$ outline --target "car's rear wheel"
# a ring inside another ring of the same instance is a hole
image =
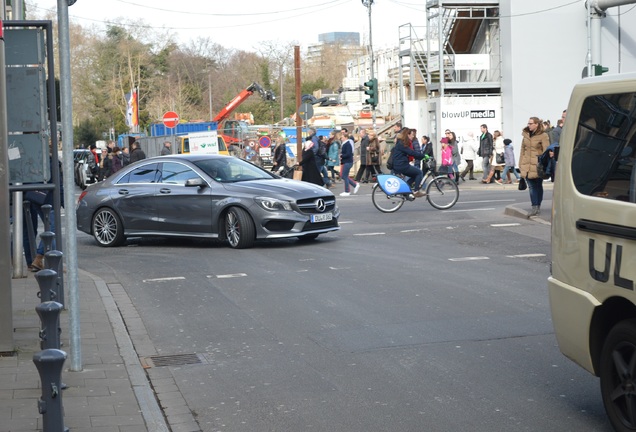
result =
[[[92,222],[92,232],[95,239],[100,246],[107,247],[117,246],[123,243],[125,239],[123,226],[121,221],[117,214],[112,210],[108,208],[101,208],[94,214]]]
[[[602,348],[600,367],[600,381],[602,397],[606,412],[613,426],[616,431],[636,431],[636,320],[626,320],[613,327],[608,336]]]
[[[247,212],[241,208],[237,207],[233,207],[228,210],[225,219],[225,235],[231,248],[238,249],[248,248],[252,247],[255,241],[255,229],[253,221]]]

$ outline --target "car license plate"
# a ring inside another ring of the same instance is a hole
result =
[[[325,213],[323,214],[315,214],[311,215],[311,222],[314,223],[322,222],[331,221],[333,216],[332,213]]]

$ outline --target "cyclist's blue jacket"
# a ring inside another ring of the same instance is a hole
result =
[[[423,153],[415,151],[408,146],[404,144],[402,140],[398,139],[396,142],[396,145],[393,151],[393,171],[398,173],[402,173],[406,171],[410,166],[408,156],[411,156],[417,159],[422,159],[425,157]]]

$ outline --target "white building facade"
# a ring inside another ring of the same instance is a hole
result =
[[[417,128],[419,136],[426,133],[437,143],[445,128],[453,129],[460,137],[471,131],[477,136],[481,122],[488,124],[491,132],[497,128],[515,143],[520,143],[522,130],[532,115],[556,124],[567,105],[572,87],[580,80],[591,60],[609,69],[608,74],[636,71],[636,0],[589,0],[606,8],[604,13],[589,14],[584,0],[578,2],[546,0],[522,1],[437,0],[426,2],[427,21],[401,26],[398,48],[375,53],[375,74],[380,92],[378,109],[386,116],[403,116],[405,124]],[[346,82],[362,84],[370,77],[369,56],[348,61]],[[601,29],[595,36],[594,27]]]

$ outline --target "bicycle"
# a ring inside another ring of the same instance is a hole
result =
[[[400,209],[406,201],[414,201],[416,197],[410,187],[404,180],[402,176],[391,174],[381,174],[377,176],[377,183],[373,186],[372,193],[372,201],[375,207],[380,211],[386,213],[391,213]],[[435,172],[435,164],[434,160],[430,159],[424,162],[427,164],[428,170],[426,174],[422,180],[421,187],[426,193],[425,197],[431,206],[439,210],[447,210],[454,206],[458,200],[459,196],[459,190],[455,181],[446,175],[441,175]]]

